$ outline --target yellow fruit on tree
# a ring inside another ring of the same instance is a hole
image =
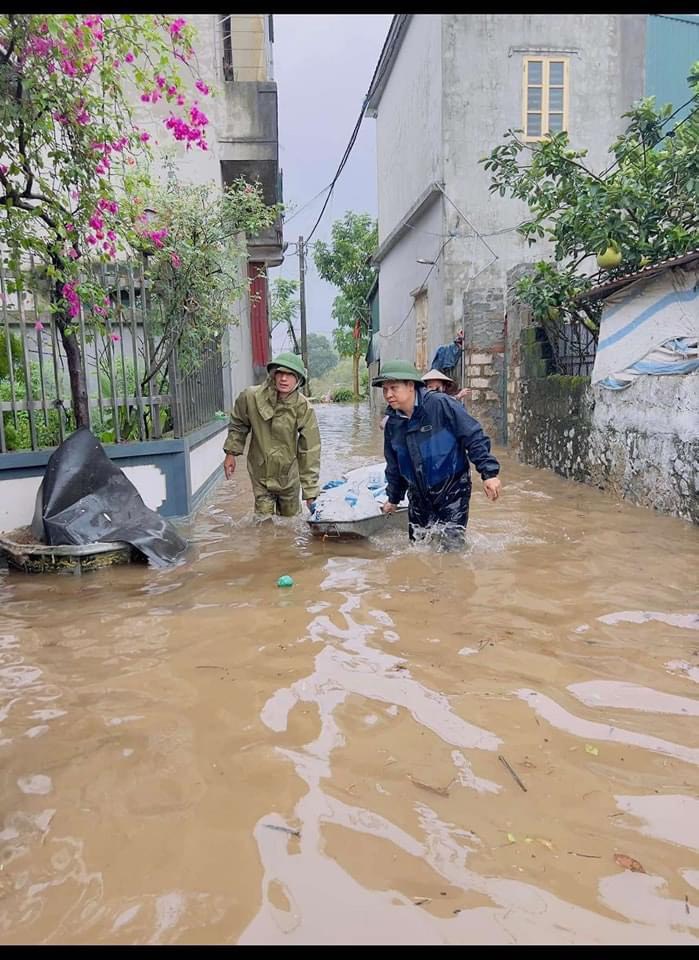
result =
[[[602,254],[598,254],[596,258],[598,266],[602,269],[611,269],[619,265],[622,259],[621,251],[615,245],[610,244]]]

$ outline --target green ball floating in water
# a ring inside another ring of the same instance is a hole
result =
[[[279,578],[277,582],[277,586],[283,588],[290,587],[294,585],[294,581],[292,577],[288,575],[284,575]]]

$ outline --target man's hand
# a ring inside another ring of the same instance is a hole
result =
[[[385,502],[381,507],[382,513],[389,514],[395,512],[397,509],[397,505],[389,502]]]
[[[223,467],[224,465],[224,470],[225,478],[228,480],[232,479],[234,473],[236,468],[236,457],[232,454],[228,453],[225,457]]]
[[[310,512],[313,513],[316,501],[317,498],[309,498],[305,500],[305,503]]]
[[[489,500],[494,502],[498,499],[500,494],[501,484],[499,477],[493,477],[483,481],[484,491]]]

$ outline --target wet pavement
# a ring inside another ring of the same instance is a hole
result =
[[[367,542],[313,541],[302,519],[255,525],[246,470],[218,490],[188,529],[194,546],[188,564],[163,572],[136,565],[74,577],[0,573],[0,943],[468,944],[493,943],[699,943],[699,618],[696,612],[697,530],[687,523],[618,502],[604,493],[519,464],[501,451],[503,497],[491,505],[475,481],[466,551],[442,555],[396,531]],[[324,481],[381,454],[382,436],[366,407],[320,406]],[[296,581],[290,590],[275,586],[284,573]]]

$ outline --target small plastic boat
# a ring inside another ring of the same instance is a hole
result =
[[[361,539],[385,532],[387,530],[407,530],[408,514],[408,507],[399,507],[397,511],[391,514],[386,514],[354,520],[340,520],[336,521],[307,519],[307,523],[313,535],[317,537],[339,539]]]
[[[315,537],[339,539],[364,539],[389,530],[407,530],[408,501],[403,501],[395,512],[388,514],[379,513],[380,507],[386,500],[385,462],[378,462],[349,471],[338,480],[329,481],[320,493],[319,502],[325,501],[307,521],[310,530]],[[355,519],[352,514],[356,508],[359,513]],[[358,497],[363,502],[357,506]]]

